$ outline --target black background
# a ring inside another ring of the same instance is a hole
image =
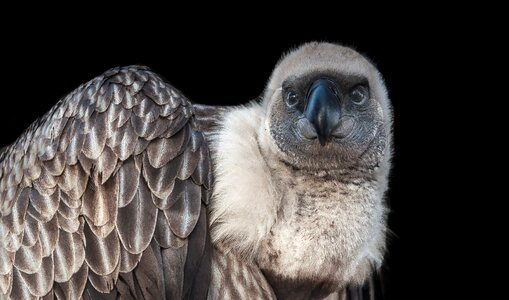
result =
[[[435,298],[437,290],[453,295],[458,288],[450,283],[450,278],[460,277],[455,250],[450,247],[462,233],[464,225],[455,218],[458,211],[451,209],[458,200],[455,191],[458,187],[448,180],[453,175],[455,151],[449,146],[459,136],[441,133],[454,131],[457,127],[451,116],[451,108],[457,99],[441,100],[441,93],[454,65],[450,59],[456,52],[447,47],[456,37],[454,27],[438,34],[396,23],[393,27],[380,27],[376,24],[368,30],[352,27],[328,26],[315,26],[311,29],[291,31],[282,23],[276,29],[254,32],[239,27],[240,32],[227,32],[223,29],[190,30],[185,23],[169,25],[167,29],[151,34],[149,28],[132,34],[126,27],[119,26],[80,30],[73,34],[56,33],[65,23],[52,28],[40,29],[36,26],[27,31],[14,33],[6,32],[3,42],[2,87],[1,95],[0,146],[12,142],[30,123],[43,114],[62,97],[82,83],[115,66],[135,64],[147,65],[164,77],[194,102],[211,104],[230,105],[244,103],[260,95],[272,70],[282,53],[306,41],[319,40],[334,42],[352,46],[372,60],[384,76],[394,108],[395,151],[388,198],[391,209],[389,221],[390,234],[388,252],[383,270],[387,299]],[[441,38],[447,35],[447,45]]]

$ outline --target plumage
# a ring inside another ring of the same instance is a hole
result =
[[[154,122],[155,123],[153,129],[147,133],[147,134],[144,138],[149,141],[162,137],[164,132],[165,133],[168,129],[168,128],[173,126],[171,120],[167,119],[160,119]]]
[[[46,195],[53,194],[58,181],[57,180],[58,177],[51,175],[51,173],[44,168],[42,168],[41,173],[37,180],[34,181],[34,185],[39,192],[44,194]]]
[[[208,283],[210,280],[210,274],[207,269],[209,268],[209,260],[210,242],[207,236],[208,229],[205,214],[205,207],[201,204],[200,217],[197,221],[195,229],[189,236],[187,248],[187,257],[184,268],[186,277],[184,281],[183,292],[192,299],[201,298],[205,298],[208,288]]]
[[[63,214],[58,213],[57,218],[58,216],[58,223],[60,228],[65,231],[69,233],[73,233],[77,231],[79,229],[80,225],[79,219],[77,217],[75,218],[67,218],[62,215]]]
[[[79,270],[72,275],[70,280],[62,283],[58,283],[55,288],[55,293],[59,299],[76,299],[80,298],[83,294],[83,292],[87,283],[88,268],[87,264],[83,264]]]
[[[116,219],[117,211],[117,201],[109,199],[117,199],[117,191],[118,187],[115,181],[115,178],[111,178],[103,185],[89,181],[88,186],[83,196],[82,209],[82,213],[90,220],[91,224],[98,227],[114,223]]]
[[[78,164],[67,166],[62,174],[59,178],[59,186],[63,193],[61,193],[61,200],[65,202],[66,205],[73,208],[78,208],[81,204],[81,199],[86,189],[89,179],[82,167]]]
[[[58,221],[57,214],[54,214],[53,218],[47,222],[41,224],[39,228],[40,232],[39,233],[39,239],[41,244],[42,252],[42,256],[45,257],[50,256],[55,248],[59,238]]]
[[[2,220],[5,228],[11,232],[18,234],[22,232],[24,228],[24,218],[29,202],[30,187],[22,189],[9,214],[4,216]]]
[[[148,156],[144,156],[143,161],[143,177],[145,178],[150,189],[153,194],[160,199],[166,199],[169,195],[173,189],[174,184],[180,162],[181,157],[179,156],[168,164],[160,168],[156,168],[152,167],[148,160]]]
[[[56,154],[58,149],[57,145],[54,141],[53,138],[43,138],[41,141],[41,145],[40,149],[38,153],[38,156],[41,161],[45,161],[52,160]]]
[[[14,261],[14,252],[8,251],[5,247],[1,247],[0,250],[0,259],[2,259],[2,264],[0,267],[0,275],[3,276],[2,279],[4,283],[7,282],[7,276],[12,270],[11,268]]]
[[[150,142],[150,140],[143,138],[139,138],[136,143],[133,154],[136,156],[140,155],[141,153],[145,151]]]
[[[84,226],[84,222],[80,219],[80,231],[72,234],[73,240],[73,244],[68,244],[72,246],[72,250],[74,253],[74,262],[72,270],[73,275],[74,274],[80,270],[84,264],[85,258],[85,250],[86,244],[85,246],[86,241],[82,235],[80,234],[83,230]]]
[[[166,107],[168,102],[168,98],[165,96],[161,95],[161,90],[162,88],[164,92],[165,87],[160,85],[156,80],[149,80],[143,87],[143,94],[147,96],[148,98],[161,107],[164,108]]]
[[[52,255],[42,258],[42,263],[40,269],[36,272],[31,274],[29,273],[25,273],[20,270],[19,275],[26,285],[31,294],[37,297],[41,297],[49,293],[52,287],[54,279],[53,260]]]
[[[72,233],[61,231],[59,235],[58,243],[53,254],[55,281],[60,283],[68,281],[73,274],[73,266],[75,266],[76,254],[77,254],[74,249],[78,249],[79,245],[74,245],[75,241]]]
[[[66,202],[62,201],[60,201],[59,206],[58,213],[63,217],[67,219],[77,219],[79,216],[81,211],[79,207],[71,207],[66,204]],[[61,196],[61,200],[63,198],[62,194]]]
[[[163,281],[164,277],[163,273],[162,266],[157,259],[153,247],[149,246],[144,252],[141,258],[141,260],[138,268],[133,271],[135,279],[139,284],[139,289],[144,299],[159,299],[163,297],[164,293],[164,285]]]
[[[55,176],[60,176],[64,170],[66,163],[65,158],[66,160],[65,153],[61,152],[57,152],[54,158],[50,161],[45,161],[43,164],[46,170],[50,175]]]
[[[176,198],[175,204],[169,208],[164,210],[165,215],[169,222],[172,232],[179,237],[183,238],[187,237],[194,228],[199,219],[201,204],[200,202],[194,201],[194,199],[201,199],[201,188],[190,180],[186,180],[184,181],[177,181],[173,190],[171,196]]]
[[[207,147],[201,147],[198,151],[198,160],[200,161],[192,175],[192,179],[196,184],[203,185],[207,188],[211,187],[212,181],[211,172],[209,162],[207,158],[209,154]]]
[[[97,160],[95,165],[97,169],[102,171],[96,173],[98,181],[100,184],[104,185],[106,181],[110,178],[114,171],[117,166],[117,157],[113,151],[109,147],[105,147],[102,153]]]
[[[155,230],[154,237],[155,241],[163,248],[180,248],[187,244],[187,240],[179,237],[174,234],[171,230],[165,215],[162,211],[158,213],[157,225]]]
[[[127,205],[132,201],[135,196],[137,192],[137,187],[139,186],[140,174],[140,166],[137,166],[133,158],[129,158],[128,160],[124,161],[122,165],[119,169],[116,176],[118,177],[116,180],[119,186],[118,191],[118,204],[119,208],[125,207]]]
[[[166,266],[164,275],[166,280],[165,284],[166,284],[165,294],[167,299],[182,299],[184,290],[184,279],[185,273],[184,266],[186,261],[188,248],[187,243],[183,243],[182,246],[175,249],[165,249],[161,251],[161,256],[162,264]]]
[[[34,245],[28,246],[21,246],[17,252],[14,261],[14,266],[19,270],[28,274],[31,274],[39,271],[42,263],[43,254],[40,239],[33,244]]]
[[[192,150],[192,145],[189,145],[186,149],[181,155],[182,155],[182,159],[180,160],[181,164],[178,170],[177,177],[177,178],[181,180],[185,180],[191,177],[200,162],[200,157],[201,159],[200,153],[194,152]],[[200,184],[199,182],[196,184]]]
[[[37,297],[30,292],[27,285],[23,279],[21,277],[20,273],[21,272],[16,269],[14,269],[10,296],[13,299],[37,299]]]
[[[73,165],[77,163],[79,155],[83,147],[85,136],[80,133],[84,132],[84,123],[78,120],[74,119],[73,129],[69,128],[69,136],[64,137],[69,140],[66,150],[67,157],[67,161],[69,165]]]
[[[12,284],[12,274],[9,273],[4,275],[0,274],[0,292],[3,294],[7,294]]]
[[[88,225],[85,225],[84,229],[84,233],[86,240],[86,250],[85,260],[92,271],[99,275],[107,275],[113,272],[119,262],[120,256],[120,244],[117,233],[113,230],[108,236],[101,238],[94,234]]]
[[[139,262],[141,258],[142,253],[136,254],[132,254],[127,251],[123,250],[121,251],[121,255],[120,266],[119,271],[125,273],[130,272],[136,267]]]
[[[50,292],[49,292],[44,296],[40,299],[47,300],[51,300],[55,298],[55,295],[53,289],[51,289]]]
[[[93,270],[89,270],[88,278],[91,285],[94,289],[103,294],[107,294],[114,289],[115,283],[118,277],[120,265],[120,261],[118,260],[117,265],[111,273],[106,275],[100,275],[96,274]],[[115,298],[114,293],[113,296],[112,294],[114,300]],[[94,297],[95,299],[98,297]]]
[[[152,203],[151,194],[144,180],[142,179],[139,184],[138,189],[134,198],[129,204],[122,208],[118,209],[117,228],[118,233],[124,247],[127,251],[133,254],[138,254],[145,250],[149,244],[153,236],[157,220],[158,208]]]
[[[44,223],[51,220],[55,214],[58,208],[60,199],[60,190],[57,188],[50,189],[36,188],[39,186],[35,185],[37,187],[31,189],[29,197],[30,201],[30,205],[28,209],[31,216]]]
[[[309,43],[291,52],[278,63],[260,100],[236,107],[221,107],[193,104],[178,91],[146,67],[134,66],[114,68],[82,85],[59,102],[44,116],[32,124],[20,138],[0,153],[0,295],[18,299],[142,299],[293,299],[322,298],[332,293],[355,296],[360,289],[351,287],[367,282],[373,271],[382,261],[385,247],[386,209],[383,199],[390,167],[392,117],[387,93],[380,74],[366,59],[351,49],[326,43]]]
[[[35,159],[36,156],[32,154],[28,154],[26,157],[28,158],[27,162],[24,162],[24,165],[28,165],[31,167],[27,169],[27,170],[24,178],[29,181],[32,181],[39,177],[42,171],[40,162],[36,162]]]
[[[29,214],[25,214],[25,222],[24,233],[22,243],[23,246],[31,247],[32,246],[37,242],[39,241],[40,224],[39,221],[34,218]]]
[[[161,138],[154,141],[148,146],[147,150],[147,154],[150,165],[156,168],[160,168],[165,165],[172,160],[184,150],[183,144],[184,145],[189,134],[187,132],[185,127],[181,131],[170,138]]]
[[[126,123],[112,132],[111,136],[107,139],[107,144],[114,152],[118,156],[120,160],[124,161],[130,157],[134,151],[138,138],[130,124]]]
[[[3,215],[5,215],[9,214],[15,201],[17,197],[17,193],[16,184],[8,181],[10,181],[9,179],[14,177],[15,176],[10,176],[10,178],[6,180],[6,186],[3,191],[2,196],[5,200],[5,201],[2,206],[3,210]]]
[[[112,96],[109,91],[111,91],[111,88],[107,85],[102,85],[99,90],[95,95],[96,101],[95,100],[96,105],[95,110],[100,113],[104,112],[108,109],[110,105],[112,100]]]
[[[123,105],[116,104],[112,104],[110,108],[105,112],[106,114],[105,119],[106,129],[107,143],[109,143],[109,138],[117,132],[118,128],[122,127],[125,124],[121,124],[121,120],[122,121],[119,117],[120,113],[125,109],[121,106]]]
[[[162,106],[161,116],[163,117],[167,117],[171,115],[175,116],[173,114],[178,106],[173,106],[169,104],[166,104]],[[163,97],[162,99],[164,99]]]
[[[87,158],[95,160],[99,157],[103,151],[106,142],[107,134],[105,121],[105,117],[96,113],[97,115],[95,122],[93,122],[93,126],[90,131],[85,137],[85,140],[83,146],[82,152]]]
[[[160,114],[161,108],[160,106],[153,102],[151,98],[149,99],[144,99],[138,105],[133,108],[133,111],[136,116],[143,118],[145,122],[152,123],[150,122],[156,121]]]
[[[17,234],[12,232],[8,232],[3,239],[3,246],[7,252],[16,252],[20,248],[22,241],[23,237],[23,233],[21,233]],[[8,259],[6,260],[10,261],[9,257],[13,257],[13,255],[11,254],[7,254]]]
[[[135,133],[139,136],[145,138],[149,136],[157,127],[158,123],[159,122],[155,120],[151,122],[141,117],[135,116],[137,115],[131,115],[130,120]]]
[[[94,160],[90,159],[82,152],[78,154],[78,161],[84,172],[86,173],[87,177],[91,177],[94,165]]]

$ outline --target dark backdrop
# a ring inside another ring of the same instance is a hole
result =
[[[62,97],[82,83],[114,66],[136,64],[147,65],[167,79],[194,102],[211,104],[230,105],[244,103],[260,95],[273,67],[282,53],[306,41],[324,40],[352,46],[369,57],[379,68],[385,79],[394,108],[395,120],[395,145],[394,166],[391,176],[389,199],[391,210],[389,221],[390,234],[388,252],[383,270],[387,299],[407,299],[433,297],[437,289],[454,290],[446,278],[457,276],[452,263],[443,261],[453,257],[454,250],[440,245],[439,239],[455,240],[457,224],[448,221],[451,215],[442,211],[447,205],[447,196],[435,186],[447,178],[452,170],[446,164],[439,167],[434,158],[453,155],[435,133],[445,128],[440,123],[444,113],[433,105],[441,88],[439,81],[443,75],[434,60],[437,51],[441,51],[441,55],[451,55],[433,36],[419,30],[397,25],[391,28],[375,28],[369,31],[358,29],[336,29],[325,26],[316,30],[292,32],[284,30],[273,30],[261,33],[249,32],[227,34],[221,31],[193,32],[181,24],[153,35],[118,33],[124,29],[84,30],[74,35],[53,35],[37,28],[21,33],[4,35],[1,91],[0,144],[4,145],[13,141],[30,123],[43,114]]]

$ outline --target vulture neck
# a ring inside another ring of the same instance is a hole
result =
[[[227,254],[232,253],[241,260],[258,266],[278,297],[291,299],[323,297],[332,292],[343,289],[346,284],[353,282],[362,282],[371,271],[371,264],[378,264],[382,256],[384,241],[384,210],[377,191],[376,181],[346,183],[338,180],[337,175],[296,170],[283,163],[270,149],[274,149],[267,130],[259,126],[265,122],[265,110],[259,104],[253,103],[247,106],[233,109],[226,113],[219,129],[212,137],[211,146],[214,159],[215,182],[210,209],[211,237],[216,249]]]

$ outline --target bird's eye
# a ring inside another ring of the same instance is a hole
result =
[[[354,104],[360,105],[364,103],[368,98],[369,96],[367,87],[366,87],[362,85],[357,85],[350,93],[350,98]]]
[[[285,103],[290,107],[294,107],[298,102],[298,97],[296,93],[292,91],[287,91],[285,95]]]

